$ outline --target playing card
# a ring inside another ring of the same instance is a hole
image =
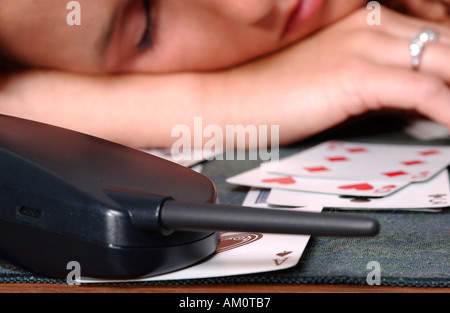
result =
[[[284,159],[280,161],[278,167],[274,172],[281,174],[315,178],[339,179],[370,182],[374,181],[405,182],[418,182],[427,180],[445,168],[450,164],[450,148],[446,147],[374,144],[333,141],[324,143],[300,153]]]
[[[414,138],[421,141],[427,141],[450,138],[449,131],[445,125],[437,123],[427,119],[419,118],[411,121],[405,128],[405,132]]]
[[[403,182],[375,181],[369,182],[364,180],[356,181],[335,179],[337,180],[314,178],[308,178],[304,177],[270,173],[263,171],[260,167],[229,178],[225,181],[229,183],[238,185],[270,189],[272,188],[310,192],[335,194],[340,195],[356,196],[375,197],[380,197],[387,196],[406,186],[409,182]]]
[[[306,246],[310,236],[300,235],[288,235],[234,232],[226,232],[221,234],[221,240],[215,254],[210,258],[205,261],[191,267],[171,273],[152,277],[144,277],[132,280],[114,280],[114,282],[137,282],[167,280],[196,279],[246,274],[264,272],[285,269],[296,265],[298,262]],[[242,205],[246,206],[257,207],[263,209],[268,207],[266,200],[268,194],[268,190],[251,189]],[[113,282],[110,280],[100,280],[88,278],[82,278],[79,283],[96,283]],[[314,212],[318,213],[322,211],[322,207],[318,206],[296,209],[297,210]]]
[[[193,149],[189,152],[189,156],[187,156],[182,153],[174,154],[171,149],[153,149],[145,150],[145,149],[140,151],[142,151],[153,155],[167,160],[178,164],[187,167],[192,167],[206,160],[209,160],[215,157],[218,152],[209,154],[203,153],[202,149]]]
[[[333,195],[327,195],[277,189],[272,189],[268,198],[267,202],[272,205],[287,206],[305,206],[318,205],[331,208],[346,209],[377,209],[419,211],[427,211],[432,212],[441,211],[440,208],[450,207],[450,194],[449,175],[446,169],[432,179],[426,182],[412,184],[404,189],[400,190],[389,197],[381,198],[348,197]]]

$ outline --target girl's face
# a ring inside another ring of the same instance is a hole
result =
[[[66,8],[70,0],[1,0],[0,13],[0,47],[20,62],[31,65],[88,72],[165,72],[215,70],[232,66],[281,49],[360,7],[367,1],[359,0],[86,0],[78,0],[80,11],[73,7]],[[81,25],[68,25],[66,16],[79,14]]]

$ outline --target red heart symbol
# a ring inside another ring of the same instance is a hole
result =
[[[297,182],[291,177],[284,177],[282,178],[266,179],[262,180],[262,182],[267,183],[276,183],[286,185],[290,184],[294,184]]]
[[[365,183],[361,184],[359,184],[343,186],[340,186],[339,189],[344,189],[348,190],[352,189],[359,190],[371,190],[375,188],[372,185]]]

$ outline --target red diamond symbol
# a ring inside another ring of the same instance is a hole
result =
[[[420,160],[415,160],[413,161],[406,161],[401,163],[405,165],[407,166],[409,166],[422,164],[426,163]]]
[[[331,162],[347,161],[349,160],[345,157],[328,157],[327,159]]]
[[[329,171],[329,169],[325,167],[308,167],[310,168],[305,168],[306,170],[310,172],[314,172]]]
[[[429,150],[425,151],[419,152],[420,155],[427,156],[439,154],[441,152],[438,150]]]
[[[389,177],[395,177],[404,175],[408,175],[409,174],[403,171],[396,171],[398,172],[394,172],[382,173],[385,175]]]
[[[365,152],[368,150],[365,148],[348,148],[347,151],[351,153],[356,153]]]

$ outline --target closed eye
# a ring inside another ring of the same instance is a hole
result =
[[[144,52],[148,49],[152,48],[154,43],[153,40],[154,29],[155,29],[151,14],[151,0],[143,0],[143,6],[145,11],[146,17],[146,27],[143,36],[138,45],[138,48],[140,52]]]

